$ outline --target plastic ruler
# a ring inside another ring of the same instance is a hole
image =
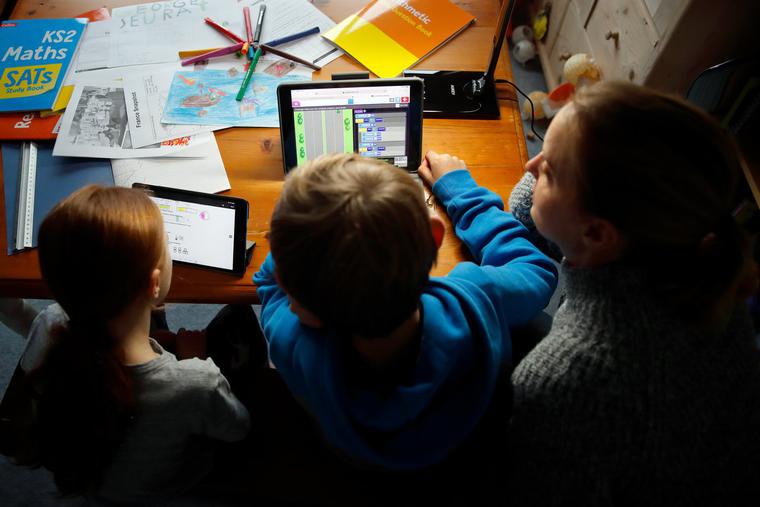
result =
[[[21,164],[19,176],[17,212],[17,223],[15,249],[19,250],[32,247],[33,235],[35,190],[37,166],[37,144],[33,142],[24,142],[21,148]]]

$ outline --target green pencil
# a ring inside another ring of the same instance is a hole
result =
[[[250,63],[249,68],[244,77],[242,85],[236,97],[236,101],[241,101],[243,98],[248,87],[249,83],[251,79],[257,63],[262,53],[262,49],[260,45],[256,50],[252,59]]]

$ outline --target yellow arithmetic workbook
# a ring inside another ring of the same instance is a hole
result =
[[[323,36],[345,51],[381,78],[394,77],[431,53],[436,49],[470,25],[476,18],[447,0],[372,0],[358,12],[350,16],[327,32]]]

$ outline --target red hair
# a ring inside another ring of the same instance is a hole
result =
[[[123,364],[118,342],[110,335],[108,324],[143,293],[148,291],[152,272],[162,261],[166,251],[162,217],[156,205],[141,191],[124,188],[106,188],[92,185],[79,190],[57,205],[42,223],[39,235],[39,260],[43,278],[70,319],[66,325],[53,331],[51,346],[41,366],[30,377],[41,392],[37,421],[40,449],[38,464],[50,469],[61,492],[65,494],[82,494],[95,488],[120,441],[135,410],[134,396],[130,376]]]

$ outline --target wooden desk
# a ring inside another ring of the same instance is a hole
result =
[[[247,237],[257,243],[251,264],[243,278],[182,266],[176,266],[168,300],[180,302],[258,302],[251,278],[270,251],[266,235],[273,206],[281,190],[283,175],[279,130],[272,128],[231,128],[215,133],[232,188],[229,194],[243,197],[251,203]],[[500,194],[505,202],[511,190],[522,174],[527,158],[519,109],[513,90],[506,85],[502,85],[500,96],[501,119],[497,121],[424,119],[423,152],[429,149],[456,154],[465,160],[478,183]],[[476,17],[478,21],[421,63],[419,69],[439,69],[486,70],[500,0],[454,0]],[[3,212],[0,236],[0,295],[36,298],[51,297],[40,276],[36,249],[6,257],[5,216]],[[139,3],[139,0],[108,0],[104,2],[89,0],[18,0],[11,19],[38,17],[70,17],[105,4],[110,8]],[[467,256],[447,220],[447,233],[433,275],[444,275]],[[363,0],[312,0],[312,3],[337,22],[364,5]],[[348,56],[343,56],[314,74],[314,79],[329,79],[332,73],[365,70]],[[497,77],[512,78],[506,54],[503,50]]]

